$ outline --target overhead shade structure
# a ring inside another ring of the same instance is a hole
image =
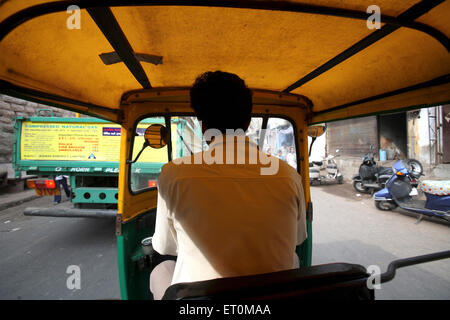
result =
[[[98,1],[10,1],[0,2],[0,90],[5,93],[56,105],[62,107],[116,121],[123,95],[134,90],[157,90],[163,88],[189,88],[198,75],[209,70],[222,70],[238,74],[255,91],[300,95],[310,101],[310,124],[419,106],[434,105],[450,101],[450,63],[449,44],[450,26],[447,21],[450,14],[450,1],[383,0],[374,2],[381,10],[381,29],[369,29],[367,25],[367,1],[358,0],[338,1]],[[66,11],[71,4],[80,7],[80,29],[69,29],[67,23],[74,13]]]

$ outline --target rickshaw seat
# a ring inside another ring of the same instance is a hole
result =
[[[364,267],[356,264],[340,263],[334,263],[277,272],[255,275],[224,278],[188,283],[179,283],[171,286],[166,290],[163,300],[224,300],[228,299],[239,300],[253,300],[314,299],[361,300],[374,300],[374,290],[368,288],[366,283],[369,275]],[[336,287],[337,284],[344,285],[343,287]]]

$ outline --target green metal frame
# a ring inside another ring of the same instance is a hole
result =
[[[307,220],[306,222],[307,232],[307,239],[300,245],[296,247],[296,252],[300,260],[300,266],[303,267],[308,267],[312,265],[312,241],[313,237],[312,230],[312,221]]]
[[[137,261],[143,256],[141,246],[141,242],[144,238],[152,236],[154,233],[154,228],[138,228],[138,221],[148,214],[156,214],[153,212],[148,212],[132,220],[121,224],[121,233],[117,235],[117,251],[120,289],[122,300],[148,300],[153,298],[153,297],[149,289],[149,270],[139,270]]]
[[[118,188],[107,188],[97,187],[99,188],[91,187],[80,187],[78,188],[72,188],[73,197],[72,200],[73,203],[98,203],[113,204],[118,202],[117,198],[118,194]],[[87,193],[89,196],[85,196]]]

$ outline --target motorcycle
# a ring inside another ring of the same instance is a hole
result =
[[[445,219],[450,222],[450,181],[440,181],[426,180],[421,183],[421,189],[426,196],[426,200],[417,199],[418,194],[417,189],[412,186],[411,181],[412,178],[417,178],[417,173],[408,170],[407,164],[402,161],[397,161],[393,167],[395,173],[388,181],[385,188],[374,194],[375,206],[381,210],[391,210],[399,207],[405,210],[423,215]]]
[[[343,176],[340,171],[334,158],[340,155],[328,155],[324,160],[320,161],[313,161],[309,163],[309,169],[310,185],[317,184],[315,183],[322,184],[335,183],[342,184],[344,180]],[[326,176],[320,174],[322,169],[326,169]],[[340,152],[337,148],[336,153]]]
[[[375,191],[385,188],[387,181],[391,178],[394,173],[393,168],[387,167],[377,166],[372,150],[374,146],[370,145],[370,152],[365,155],[359,169],[359,173],[352,178],[354,189],[360,193],[372,193]],[[414,176],[411,176],[411,182],[416,188],[418,183],[417,180],[422,175],[423,168],[420,162],[414,159],[408,159],[406,162],[407,168],[412,172],[414,172]]]

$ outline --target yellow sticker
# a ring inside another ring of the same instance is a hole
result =
[[[22,124],[20,152],[22,160],[65,161],[77,161],[102,162],[107,161],[118,162],[120,154],[120,140],[121,126],[113,123],[97,123],[53,122],[49,123],[26,121]],[[148,147],[142,154],[139,160],[141,162],[167,162],[167,148],[153,149]],[[141,149],[144,142],[144,138],[143,134],[145,130],[150,124],[138,124],[136,140],[134,142],[133,154],[137,154]]]

